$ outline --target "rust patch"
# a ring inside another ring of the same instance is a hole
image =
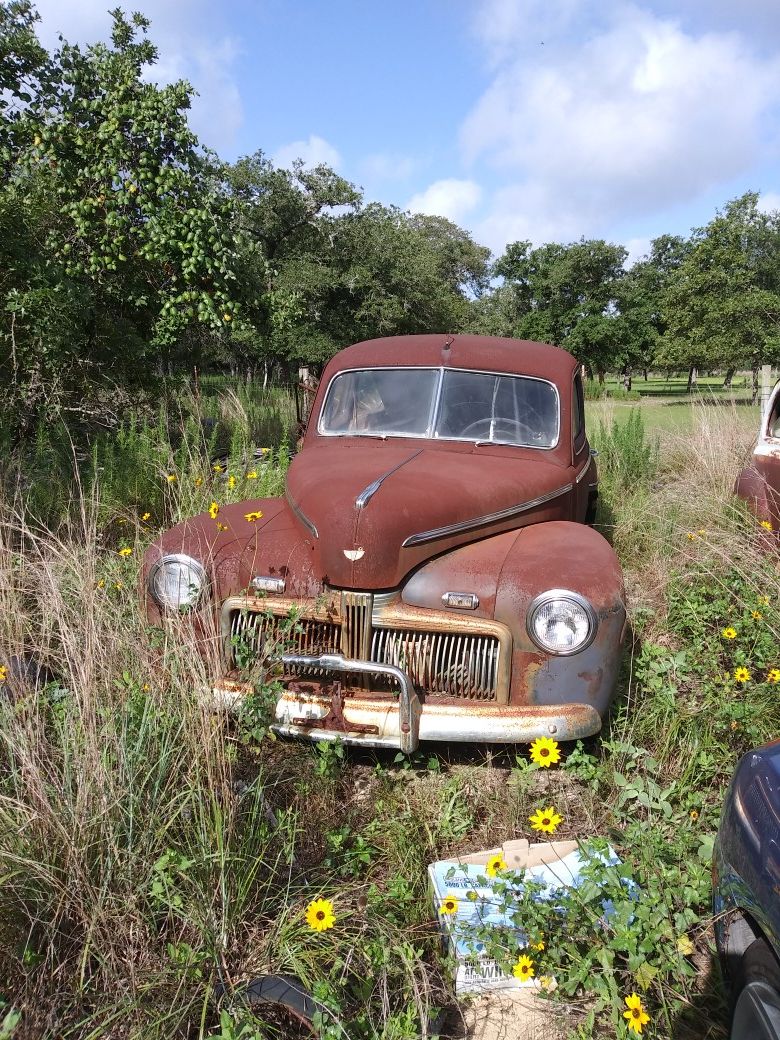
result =
[[[578,678],[582,679],[587,684],[585,692],[587,697],[591,700],[595,701],[598,697],[603,679],[604,671],[602,667],[597,669],[589,671],[583,671],[578,673]]]

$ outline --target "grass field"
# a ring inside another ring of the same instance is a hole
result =
[[[237,719],[211,713],[197,694],[209,685],[205,665],[186,637],[168,638],[147,628],[136,597],[137,559],[161,527],[219,502],[282,489],[287,456],[284,446],[251,469],[252,423],[246,400],[227,397],[216,403],[229,428],[228,453],[215,471],[209,444],[185,417],[179,444],[140,424],[91,481],[74,486],[53,530],[27,509],[18,483],[0,503],[0,658],[22,645],[55,664],[61,677],[36,698],[18,690],[0,703],[0,1038],[19,1040],[293,1039],[293,1028],[241,1004],[241,984],[267,970],[298,976],[321,1002],[319,1033],[326,1040],[414,1040],[421,1036],[463,1036],[462,1020],[427,893],[425,867],[432,860],[534,835],[528,819],[539,807],[553,806],[563,819],[555,838],[607,837],[638,886],[629,899],[616,876],[603,876],[618,913],[605,931],[599,895],[570,904],[566,918],[540,911],[534,922],[545,939],[535,969],[559,980],[538,1039],[625,1037],[625,997],[638,992],[651,1018],[642,1035],[678,1040],[724,1037],[725,1004],[712,949],[709,860],[725,785],[740,754],[778,734],[780,708],[770,676],[780,636],[780,582],[762,530],[733,503],[730,490],[757,423],[757,409],[703,404],[588,402],[588,423],[600,451],[602,490],[599,525],[624,562],[631,626],[619,696],[603,734],[583,745],[565,746],[559,768],[533,767],[524,748],[425,748],[410,760],[274,741],[267,733],[269,690],[262,686]],[[318,897],[333,901],[335,926],[319,933],[306,925],[305,909]],[[511,944],[498,952],[510,967],[518,952]]]

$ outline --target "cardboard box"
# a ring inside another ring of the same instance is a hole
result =
[[[432,863],[428,868],[434,905],[447,941],[456,959],[455,989],[457,994],[476,993],[499,989],[540,989],[538,978],[523,981],[503,971],[497,963],[485,953],[483,945],[476,939],[476,929],[486,926],[499,928],[516,935],[518,953],[527,941],[526,936],[499,907],[504,898],[498,896],[494,888],[494,879],[487,877],[485,869],[490,858],[501,852],[509,870],[524,869],[533,880],[545,886],[539,893],[539,899],[553,899],[557,890],[577,884],[583,859],[576,841],[565,841],[531,844],[525,839],[507,842],[503,846],[449,860]],[[458,911],[452,915],[439,914],[441,902],[449,896],[458,898]],[[467,898],[467,892],[476,893],[476,898]]]

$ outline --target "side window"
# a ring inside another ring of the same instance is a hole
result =
[[[573,440],[577,447],[584,437],[585,433],[584,414],[584,395],[581,377],[579,373],[574,378],[572,420]]]

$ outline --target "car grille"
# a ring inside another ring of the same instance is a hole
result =
[[[496,636],[454,632],[440,632],[382,627],[371,624],[371,604],[369,600],[343,603],[343,620],[334,622],[303,618],[292,620],[265,612],[235,610],[231,612],[229,629],[234,659],[237,644],[247,648],[261,660],[278,658],[284,653],[315,656],[324,653],[340,653],[348,658],[369,660],[398,667],[407,673],[415,685],[429,694],[484,701],[496,701],[499,671],[500,643]],[[365,681],[375,690],[387,689],[381,678],[365,676]],[[321,669],[300,669],[296,672],[314,677]],[[363,594],[347,594],[358,598]]]

